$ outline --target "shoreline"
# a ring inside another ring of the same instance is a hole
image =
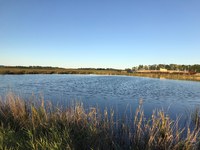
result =
[[[173,74],[155,73],[136,73],[138,72],[128,73],[127,71],[121,70],[103,70],[85,69],[72,69],[54,68],[27,68],[9,67],[0,67],[0,75],[26,75],[33,74],[31,75],[40,74],[48,74],[46,75],[55,74],[69,74],[74,75],[78,74],[83,75],[106,75],[127,76],[144,77],[162,79],[179,80],[190,81],[194,81],[199,82],[200,80],[200,75],[193,75],[177,74]]]

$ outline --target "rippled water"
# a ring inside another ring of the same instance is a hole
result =
[[[97,106],[103,108],[107,107],[111,107],[120,113],[124,113],[130,107],[134,109],[138,106],[139,100],[142,99],[143,101],[145,112],[148,114],[150,114],[154,108],[162,108],[169,111],[169,113],[175,116],[175,114],[184,113],[189,109],[191,109],[200,104],[200,82],[184,81],[169,80],[165,80],[146,78],[133,77],[121,76],[109,76],[87,75],[0,75],[0,94],[2,98],[10,91],[24,98],[30,98],[33,94],[36,96],[42,96],[46,100],[50,100],[53,102],[61,102],[64,104],[72,100],[82,101],[85,106]]]

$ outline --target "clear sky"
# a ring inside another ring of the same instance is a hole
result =
[[[200,0],[0,0],[0,65],[22,65],[27,66],[31,65],[54,66],[69,68],[89,67],[118,68],[126,68],[141,64],[156,64],[161,63],[168,64],[172,63],[183,64],[200,64]]]

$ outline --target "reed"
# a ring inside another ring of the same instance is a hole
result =
[[[195,150],[200,148],[199,143],[200,139],[198,126],[192,129],[188,127],[180,128],[179,123],[180,118],[173,120],[164,112],[160,110],[154,111],[150,118],[145,118],[142,105],[139,105],[132,119],[128,118],[118,120],[114,120],[114,111],[106,109],[102,112],[97,108],[84,109],[83,104],[79,103],[66,108],[62,108],[54,106],[49,102],[43,100],[37,101],[26,101],[12,94],[6,97],[5,99],[0,101],[0,149],[31,149],[35,150],[42,149],[115,149],[152,150],[188,150],[193,149]],[[126,121],[127,119],[134,121]]]

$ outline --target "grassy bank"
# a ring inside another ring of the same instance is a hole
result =
[[[122,149],[145,150],[157,149],[162,150],[184,150],[199,149],[200,147],[199,143],[200,139],[198,126],[192,130],[187,127],[179,129],[178,120],[171,120],[169,116],[162,111],[156,111],[152,113],[152,117],[147,119],[144,115],[144,112],[141,105],[137,109],[133,118],[125,118],[115,121],[113,120],[114,112],[112,111],[108,112],[106,108],[102,114],[97,108],[84,109],[83,105],[79,104],[66,108],[59,108],[51,105],[51,103],[40,101],[25,101],[13,95],[9,95],[5,99],[0,101],[0,149],[32,149],[36,150],[41,149],[63,149]],[[127,122],[127,120],[134,120],[134,122]]]
[[[193,75],[177,74],[172,74],[156,73],[134,73],[134,76],[143,77],[158,78],[162,79],[166,79],[181,80],[185,80],[196,81],[200,81],[200,75],[197,74]]]

